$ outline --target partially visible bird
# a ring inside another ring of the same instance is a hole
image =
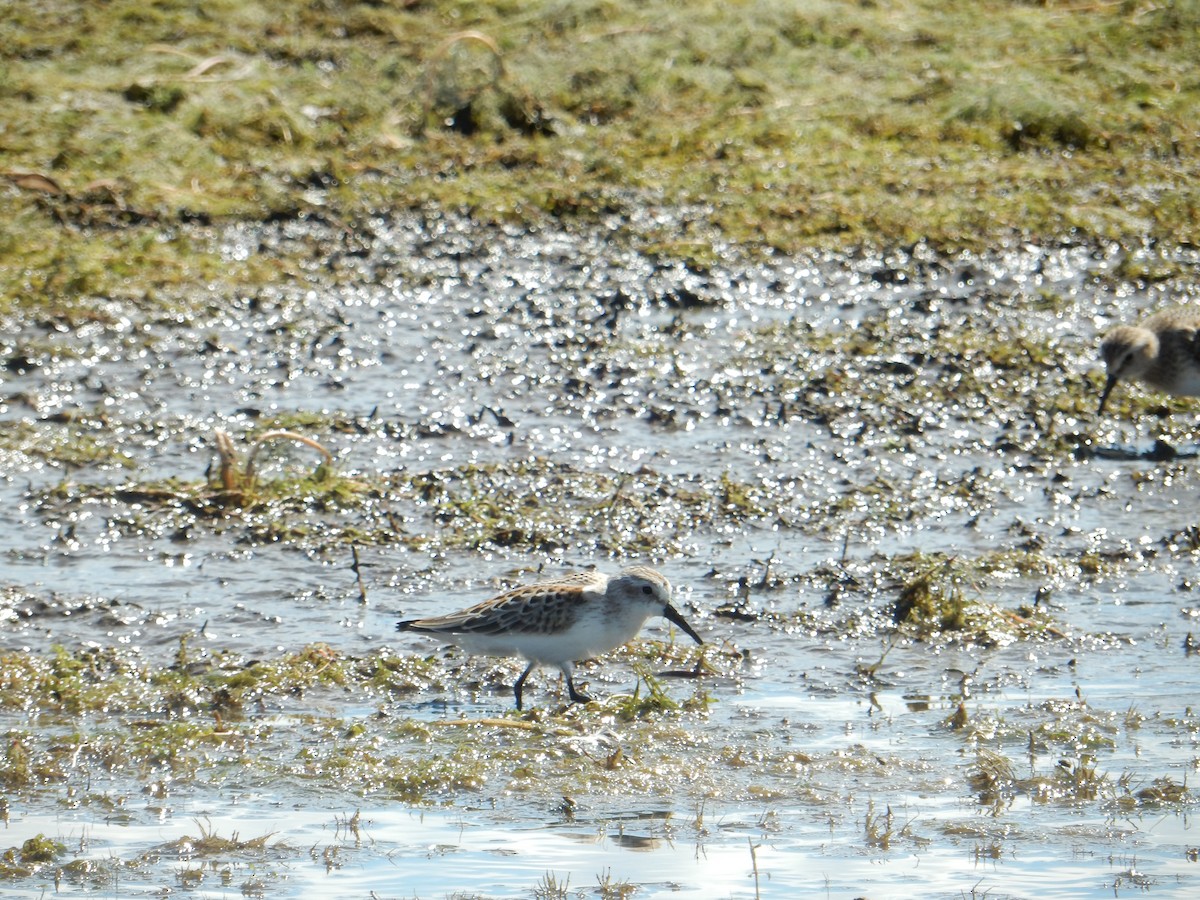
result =
[[[1104,336],[1100,350],[1107,369],[1107,378],[1097,413],[1102,414],[1110,393],[1119,381],[1139,381],[1171,394],[1189,396],[1200,396],[1200,307],[1178,307],[1159,312],[1137,325],[1116,326]]]
[[[594,699],[578,690],[573,681],[573,663],[606,653],[632,640],[650,616],[664,616],[700,645],[704,641],[671,604],[672,589],[668,580],[654,569],[636,565],[613,577],[597,572],[582,573],[557,580],[515,588],[464,610],[436,617],[398,622],[397,629],[442,637],[470,653],[523,657],[530,662],[513,686],[518,710],[522,709],[522,687],[533,668],[540,664],[557,666],[565,677],[571,702],[588,702]]]

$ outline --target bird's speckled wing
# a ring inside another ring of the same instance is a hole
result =
[[[1173,393],[1189,395],[1194,395],[1200,387],[1196,378],[1197,368],[1200,364],[1200,316],[1188,316],[1178,315],[1168,319],[1158,332],[1159,355],[1146,380]]]
[[[603,593],[603,578],[591,573],[582,573],[552,582],[519,587],[463,610],[445,615],[398,623],[397,629],[431,634],[474,634],[483,635],[537,633],[552,634],[569,628],[576,620],[581,609]]]
[[[1149,318],[1144,325],[1158,336],[1160,344],[1160,354],[1182,357],[1193,363],[1200,360],[1200,308],[1190,307],[1179,307],[1166,310]]]

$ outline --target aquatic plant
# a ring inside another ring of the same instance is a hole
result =
[[[533,900],[566,900],[569,896],[569,876],[560,882],[555,873],[548,871],[542,877],[534,888],[532,894]]]
[[[165,845],[165,849],[169,849],[184,859],[263,851],[268,849],[268,842],[275,834],[269,833],[247,840],[242,840],[236,831],[228,839],[217,834],[210,821],[202,822],[198,819],[194,819],[198,832],[198,836],[183,836]],[[272,846],[277,849],[287,847],[282,841]]]
[[[965,624],[965,603],[961,588],[961,575],[954,571],[952,558],[933,562],[915,572],[913,576],[903,584],[893,607],[892,616],[897,623],[914,623],[923,628],[937,630],[960,630]]]
[[[215,484],[230,503],[240,506],[253,495],[257,486],[257,461],[264,447],[274,441],[291,441],[315,449],[322,457],[322,462],[312,473],[309,480],[318,484],[332,475],[333,461],[332,454],[318,442],[310,438],[291,431],[280,430],[268,431],[255,437],[243,468],[239,468],[239,455],[232,438],[228,432],[219,428],[214,431],[214,445],[217,453],[218,461]]]
[[[65,853],[67,848],[61,843],[40,834],[26,840],[20,847],[10,847],[0,855],[0,877],[11,878],[28,877],[54,862]]]

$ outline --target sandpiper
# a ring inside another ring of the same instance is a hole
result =
[[[588,702],[594,699],[578,690],[573,682],[573,663],[606,653],[632,640],[650,616],[664,616],[699,644],[704,642],[671,603],[671,585],[657,570],[636,565],[613,577],[597,572],[582,573],[557,580],[515,588],[464,610],[442,616],[398,622],[396,629],[440,636],[474,654],[523,657],[530,662],[514,685],[517,710],[522,709],[522,686],[535,665],[556,665],[563,672],[572,702]]]
[[[1107,380],[1100,400],[1098,414],[1102,413],[1112,390],[1119,380],[1137,380],[1172,394],[1188,396],[1200,396],[1200,307],[1178,307],[1159,312],[1136,326],[1123,325],[1115,327],[1106,334],[1101,345],[1101,354],[1107,369]]]

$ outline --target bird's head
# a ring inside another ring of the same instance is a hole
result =
[[[671,603],[672,589],[668,580],[660,573],[653,569],[643,566],[635,566],[626,570],[610,582],[610,588],[615,587],[625,596],[644,604],[649,610],[648,615],[661,615],[681,629],[697,643],[704,643],[702,639]]]
[[[1106,334],[1101,344],[1100,351],[1107,370],[1107,378],[1098,409],[1097,414],[1102,414],[1110,393],[1120,380],[1138,380],[1148,371],[1158,354],[1159,344],[1157,336],[1150,330],[1134,326],[1118,326]]]

